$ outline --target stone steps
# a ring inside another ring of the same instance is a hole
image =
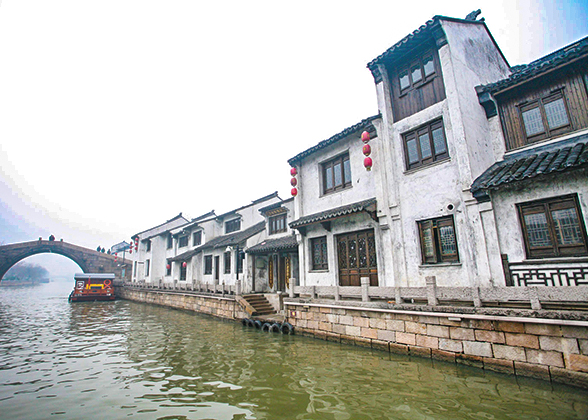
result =
[[[255,313],[252,315],[267,315],[276,313],[272,305],[268,302],[267,298],[263,295],[257,294],[253,294],[251,295],[243,295],[243,298],[255,309]]]

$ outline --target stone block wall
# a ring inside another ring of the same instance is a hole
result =
[[[142,290],[138,290],[121,287],[117,287],[116,292],[117,296],[123,299],[187,310],[210,315],[220,318],[232,320],[246,318],[247,316],[242,307],[231,297],[210,296],[188,293],[175,292],[177,293]]]
[[[458,314],[421,315],[417,312],[411,314],[406,311],[382,310],[371,310],[367,308],[350,308],[327,305],[284,302],[289,322],[294,325],[297,332],[331,341],[370,347],[389,352],[432,358],[454,363],[460,363],[493,371],[560,382],[588,388],[588,322],[549,320],[531,318],[527,321],[503,317],[479,316],[474,319]]]

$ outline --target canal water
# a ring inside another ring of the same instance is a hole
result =
[[[408,419],[588,419],[588,392],[567,386],[497,374],[459,365],[397,355],[298,336],[283,336],[242,327],[240,323],[223,321],[202,315],[126,301],[94,303],[68,303],[67,297],[72,284],[52,283],[34,287],[0,288],[0,419],[123,419]]]

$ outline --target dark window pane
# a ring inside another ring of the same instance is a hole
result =
[[[366,239],[363,237],[359,237],[358,240],[358,248],[359,266],[360,268],[364,268],[368,266],[367,255],[367,246]]]
[[[342,167],[341,163],[337,163],[333,166],[334,178],[334,186],[336,187],[342,185]]]
[[[557,240],[558,245],[577,245],[583,243],[581,230],[577,213],[575,208],[570,208],[566,209],[556,210],[551,212],[552,218],[554,223]]]
[[[534,214],[528,214],[524,216],[524,218],[528,236],[528,242],[531,247],[550,247],[552,244],[550,237],[545,213],[536,213]]]
[[[541,116],[540,109],[538,107],[525,111],[522,113],[525,129],[527,136],[532,136],[541,133],[545,131],[543,123]]]
[[[455,236],[453,225],[449,225],[445,226],[439,226],[440,247],[442,255],[456,255],[457,251]]]
[[[444,136],[443,129],[441,128],[437,128],[433,130],[432,129],[432,133],[434,148],[435,155],[443,154],[447,151]]]
[[[325,175],[326,175],[325,180],[326,186],[325,184],[326,189],[332,189],[333,187],[333,178],[332,167],[330,167],[326,169]]]
[[[357,268],[357,244],[355,239],[349,239],[348,242],[348,252],[349,260],[348,258],[350,268]]]
[[[433,56],[428,56],[423,59],[423,66],[424,74],[425,78],[434,73],[435,71],[434,65]]]
[[[551,129],[567,125],[569,124],[569,122],[563,98],[560,98],[556,100],[545,104],[544,107],[549,128]]]
[[[416,139],[412,139],[412,140],[407,141],[407,145],[408,157],[409,164],[413,164],[414,163],[419,162],[419,158]]]
[[[435,256],[433,233],[431,225],[423,227],[422,234],[423,240],[423,246],[424,254],[426,258],[434,258]]]
[[[410,85],[409,76],[407,71],[404,72],[399,75],[400,89],[403,90],[409,87]]]
[[[416,66],[411,67],[411,75],[413,84],[418,82],[421,81],[422,77],[422,74],[420,65],[416,65]]]
[[[427,159],[431,157],[432,153],[430,141],[428,132],[426,132],[419,135],[419,140],[421,151],[422,159]]]
[[[346,185],[351,183],[351,174],[350,163],[349,158],[348,158],[344,160],[343,164],[344,180],[344,184]]]

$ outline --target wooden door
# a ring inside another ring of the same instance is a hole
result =
[[[337,236],[337,250],[339,278],[339,286],[361,286],[361,277],[369,277],[370,281],[370,286],[378,286],[378,278],[377,263],[374,230],[365,230],[367,231],[354,232]]]

